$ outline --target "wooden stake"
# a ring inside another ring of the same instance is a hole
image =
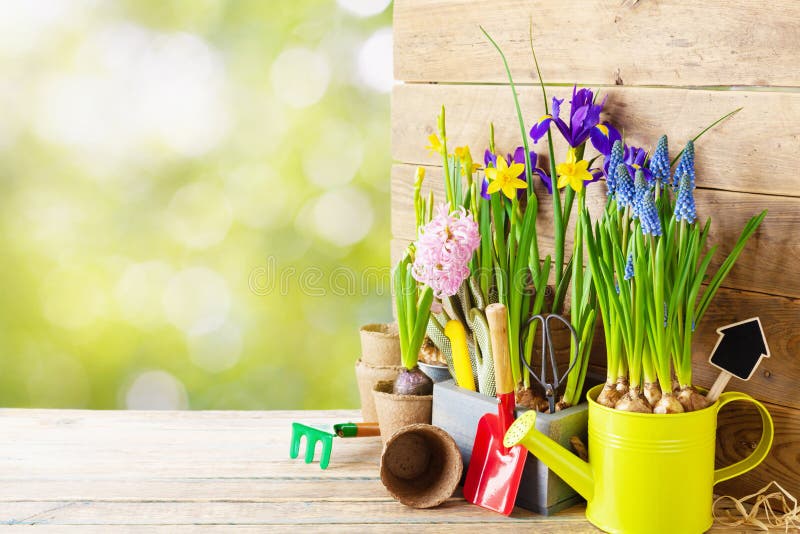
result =
[[[720,395],[727,385],[730,379],[733,375],[726,371],[722,371],[710,389],[706,397],[709,403],[713,403],[718,399]]]

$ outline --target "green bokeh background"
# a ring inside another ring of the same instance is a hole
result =
[[[0,406],[63,408],[320,409],[358,406],[353,365],[359,353],[358,325],[392,317],[387,285],[389,254],[389,92],[365,83],[358,69],[360,51],[371,35],[391,27],[391,6],[373,16],[357,16],[332,0],[57,1],[58,9],[20,0],[4,7],[6,23],[0,22],[0,107],[0,222],[3,257],[0,269]],[[284,292],[279,285],[268,292],[268,280],[293,271]],[[291,61],[276,61],[283,51],[300,48],[306,55]],[[317,101],[297,107],[295,99],[322,92]],[[364,270],[380,278],[364,282]]]

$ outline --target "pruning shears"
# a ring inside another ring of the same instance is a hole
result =
[[[554,318],[565,324],[569,330],[576,347],[578,347],[578,337],[574,328],[568,320],[562,316],[555,314],[544,315],[538,314],[531,317],[523,326],[523,330],[529,328],[533,322],[540,322],[542,326],[541,361],[541,369],[538,376],[526,359],[523,339],[520,340],[521,346],[520,354],[523,365],[527,368],[531,375],[545,389],[545,396],[548,401],[550,413],[555,413],[556,393],[577,362],[577,358],[573,358],[565,372],[560,375],[558,368],[555,349],[553,345],[550,322]],[[547,372],[547,362],[549,358],[551,373],[549,378]],[[537,330],[535,325],[529,335],[534,336]],[[534,359],[530,358],[532,364]]]

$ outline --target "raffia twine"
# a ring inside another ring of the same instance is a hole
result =
[[[720,496],[713,502],[712,509],[714,519],[727,526],[753,525],[764,531],[768,531],[770,527],[775,528],[783,527],[785,532],[796,531],[800,526],[800,507],[797,499],[776,482],[772,481],[756,493],[737,499],[731,496]],[[727,500],[734,505],[736,514],[732,513],[732,509],[725,509],[725,515],[717,515],[716,508],[719,502]],[[748,512],[745,503],[751,499],[756,499]],[[766,523],[757,517],[763,508]],[[774,484],[778,491],[768,492]],[[772,501],[776,501],[773,506]]]

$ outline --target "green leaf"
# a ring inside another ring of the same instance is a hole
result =
[[[417,364],[419,352],[423,343],[428,321],[430,317],[430,310],[433,299],[433,289],[424,285],[418,308],[416,311],[416,320],[413,329],[412,335],[409,341],[408,352],[404,357],[404,365],[407,369],[411,369]]]

